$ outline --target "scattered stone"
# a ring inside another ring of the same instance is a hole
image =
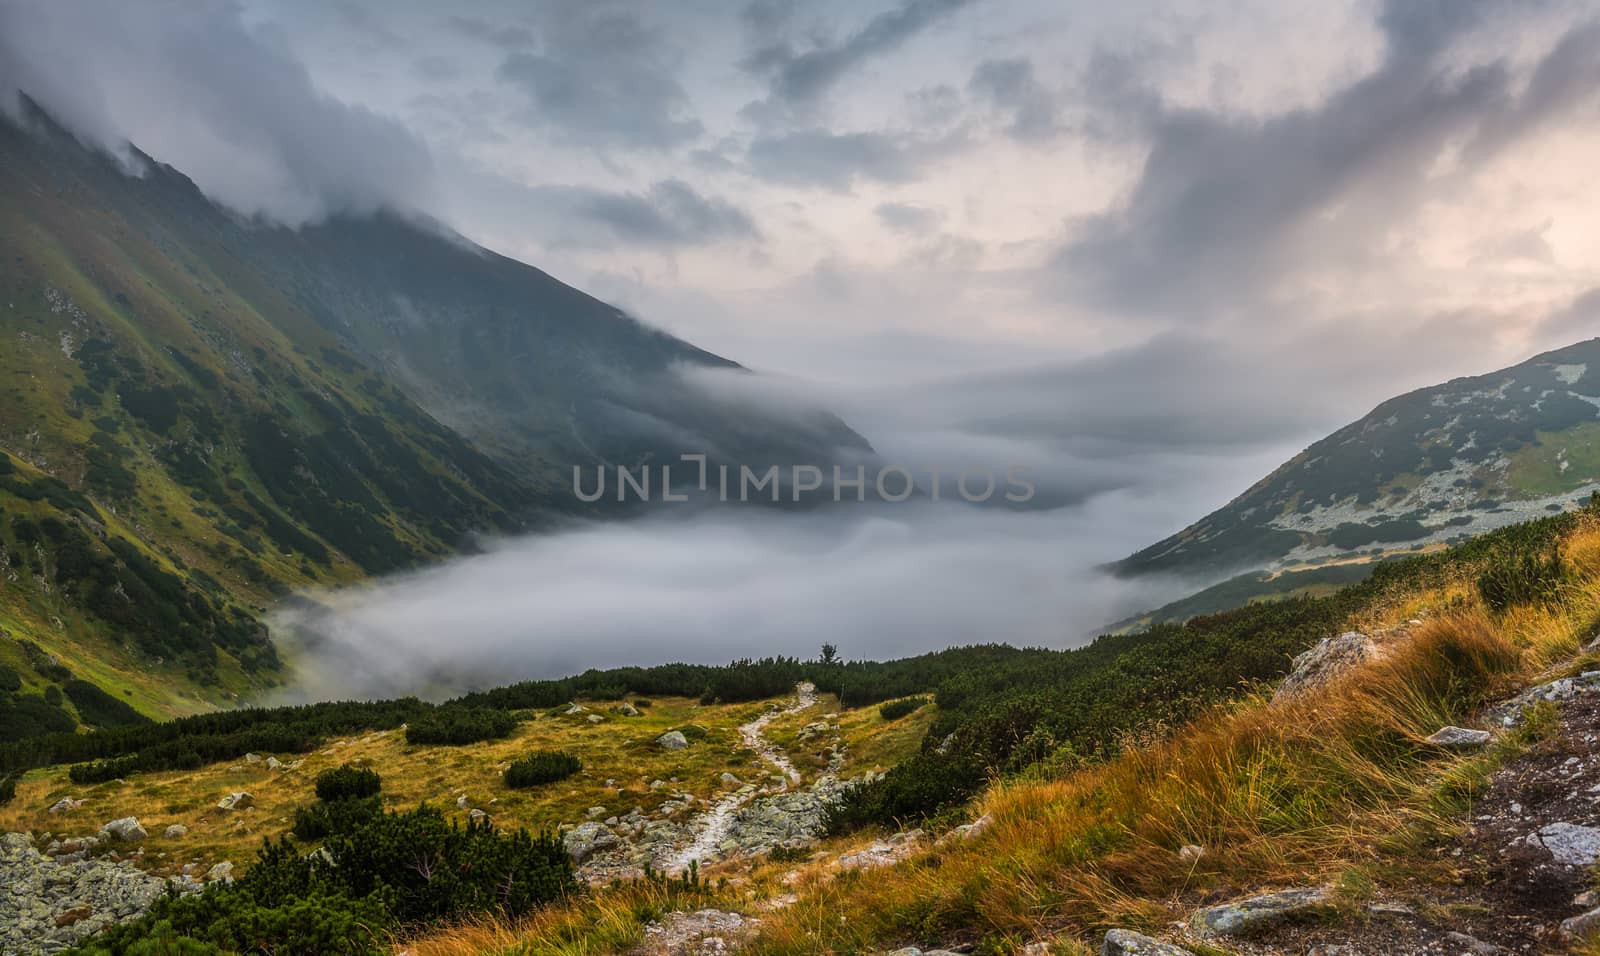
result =
[[[457,809],[467,809],[470,804],[469,798],[464,794],[458,796],[455,802]]]
[[[624,702],[615,709],[618,714],[627,717],[638,717],[641,713],[630,703]]]
[[[1594,865],[1600,858],[1600,829],[1563,822],[1558,822],[1541,828],[1527,837],[1526,841],[1530,846],[1541,847],[1549,851],[1557,862],[1565,865],[1586,867]]]
[[[738,787],[743,784],[736,776],[728,772],[723,772],[720,776],[719,780],[723,787]]]
[[[218,810],[229,811],[247,809],[253,805],[253,795],[248,792],[241,791],[228,794],[219,801],[216,806]]]
[[[564,713],[569,716],[581,714],[587,712],[587,708],[575,702],[568,707]]]
[[[588,722],[592,724],[597,724],[604,721],[604,717],[598,714],[588,714],[585,719]]]
[[[858,851],[841,855],[837,861],[839,868],[846,870],[865,870],[893,864],[909,856],[915,851],[924,832],[919,829],[898,833],[883,841],[878,841]]]
[[[598,822],[586,822],[575,827],[564,835],[563,844],[574,863],[581,863],[595,852],[619,845],[622,840]]]
[[[1100,956],[1194,956],[1189,951],[1136,932],[1122,929],[1113,929],[1108,931],[1104,939]]]
[[[1312,887],[1262,894],[1198,910],[1191,917],[1190,925],[1194,932],[1203,939],[1244,934],[1286,922],[1324,914],[1332,909],[1332,896],[1328,887]]]
[[[1192,844],[1181,846],[1176,855],[1179,861],[1192,866],[1200,860],[1206,855],[1206,850],[1201,846]]]
[[[1290,673],[1280,684],[1274,696],[1274,701],[1281,701],[1328,684],[1352,668],[1375,656],[1375,645],[1370,637],[1360,632],[1350,631],[1331,638],[1326,638],[1294,658]]]
[[[1491,716],[1506,728],[1512,728],[1521,724],[1524,712],[1534,704],[1544,701],[1561,702],[1571,700],[1579,695],[1600,689],[1600,672],[1586,672],[1576,677],[1562,678],[1526,690],[1491,711]]]
[[[163,836],[168,839],[178,839],[183,837],[188,833],[188,828],[181,824],[172,824],[165,828]]]
[[[642,956],[703,956],[733,952],[741,948],[745,938],[751,934],[758,924],[757,920],[732,912],[706,909],[694,912],[675,912],[647,926],[640,944],[633,952]]]
[[[481,822],[487,819],[488,815],[483,809],[473,808],[468,814],[469,821],[474,822]]]
[[[1488,744],[1492,738],[1490,732],[1482,730],[1463,728],[1451,725],[1442,728],[1425,739],[1426,743],[1436,746],[1460,749],[1474,748]]]
[[[233,864],[229,861],[222,861],[212,866],[207,872],[206,879],[210,881],[232,881]]]
[[[1467,934],[1453,931],[1445,933],[1446,939],[1460,949],[1462,956],[1496,956],[1505,952],[1503,948],[1494,944],[1483,941]]]
[[[83,805],[84,801],[80,799],[76,800],[69,797],[64,797],[49,808],[47,812],[54,814],[73,811],[77,809]]]
[[[273,770],[275,771],[283,769],[284,764],[274,756],[270,756],[266,758],[266,765],[269,770]]]
[[[667,732],[656,738],[656,744],[665,750],[674,751],[682,750],[688,747],[688,740],[681,731],[674,730]]]
[[[165,880],[144,873],[130,863],[117,863],[106,858],[88,859],[66,855],[51,858],[37,851],[27,833],[0,834],[0,953],[56,953],[68,949],[108,926],[136,918],[171,887],[180,894],[198,891],[199,883],[187,878]]]
[[[102,826],[100,833],[102,837],[125,842],[138,842],[147,838],[148,834],[135,817],[130,816],[111,821]]]
[[[589,807],[585,815],[590,819],[595,819],[607,815],[607,808],[600,806]]]
[[[247,764],[256,764],[262,762],[262,757],[255,753],[247,753],[244,758]]]

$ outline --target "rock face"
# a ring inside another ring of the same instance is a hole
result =
[[[682,750],[688,747],[688,740],[681,731],[674,730],[663,734],[656,739],[656,744],[664,750],[675,751]]]
[[[1565,865],[1586,867],[1594,865],[1600,858],[1600,829],[1561,822],[1548,825],[1538,830],[1527,838],[1529,846],[1540,847],[1550,852],[1557,862]]]
[[[1194,956],[1190,951],[1135,932],[1121,929],[1112,929],[1106,934],[1101,951],[1101,956]]]
[[[1489,743],[1492,737],[1488,731],[1449,726],[1445,726],[1426,738],[1425,742],[1437,746],[1456,749],[1468,749],[1483,746]]]
[[[1375,645],[1371,638],[1360,632],[1351,631],[1323,640],[1294,658],[1290,674],[1282,681],[1274,697],[1274,701],[1288,699],[1312,689],[1324,686],[1354,667],[1374,656]]]
[[[1190,918],[1191,929],[1203,939],[1240,935],[1255,932],[1286,922],[1314,917],[1327,913],[1332,909],[1331,892],[1325,887],[1292,889],[1254,896],[1199,910]]]
[[[575,827],[563,836],[563,845],[575,864],[582,862],[597,851],[618,845],[622,840],[600,823],[588,822]]]
[[[189,879],[167,880],[145,874],[131,863],[105,860],[45,856],[35,849],[28,834],[8,833],[0,836],[0,953],[53,953],[63,951],[108,926],[136,918],[171,887],[184,893],[199,890],[199,884]]]
[[[101,829],[101,837],[127,842],[138,842],[147,838],[148,834],[135,817],[126,817],[106,823]]]

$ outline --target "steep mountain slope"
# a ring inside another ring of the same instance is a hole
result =
[[[1295,568],[1424,547],[1567,508],[1600,488],[1600,338],[1541,355],[1505,370],[1422,389],[1385,402],[1368,415],[1311,446],[1225,506],[1181,532],[1127,558],[1114,567],[1122,574],[1163,572],[1213,577],[1245,568]]]
[[[297,231],[242,220],[211,203],[182,174],[135,153],[131,176],[110,156],[87,149],[28,104],[23,123],[0,116],[0,458],[0,631],[0,664],[19,675],[16,700],[52,721],[39,696],[62,681],[84,678],[151,713],[187,712],[272,681],[279,661],[255,617],[273,595],[302,584],[346,582],[446,555],[476,531],[513,531],[577,507],[568,487],[570,465],[607,461],[631,464],[697,450],[745,460],[825,460],[833,446],[865,443],[825,412],[779,419],[701,399],[672,372],[676,364],[736,369],[733,364],[647,327],[542,273],[396,215],[335,221]],[[84,716],[70,697],[53,708]]]

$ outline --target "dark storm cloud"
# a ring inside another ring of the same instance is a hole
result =
[[[1547,317],[1538,328],[1539,339],[1551,347],[1557,347],[1600,335],[1600,287],[1592,288],[1577,296],[1570,304]]]
[[[787,42],[772,43],[756,51],[744,63],[745,70],[768,79],[768,101],[780,105],[804,104],[814,100],[848,73],[872,58],[894,50],[939,19],[969,4],[974,0],[906,0],[897,7],[874,16],[861,30],[836,43],[819,45],[798,52]],[[771,4],[757,4],[747,8],[746,21],[770,29],[787,19],[786,11]]]
[[[1507,147],[1594,98],[1600,83],[1600,33],[1592,24],[1576,27],[1538,63],[1525,85],[1504,61],[1458,69],[1449,60],[1450,44],[1500,6],[1492,3],[1394,2],[1381,19],[1389,51],[1376,70],[1316,106],[1261,120],[1168,106],[1103,59],[1091,85],[1105,110],[1144,127],[1149,155],[1125,205],[1081,223],[1059,256],[1058,271],[1068,277],[1070,293],[1107,307],[1133,311],[1194,314],[1223,303],[1238,307],[1306,262],[1357,264],[1378,253],[1383,232],[1427,200],[1438,175],[1463,175]],[[1432,172],[1449,151],[1464,143],[1460,165],[1450,174]]]
[[[455,178],[453,197],[458,213],[474,221],[536,237],[547,248],[688,247],[723,241],[760,240],[759,229],[746,211],[721,197],[705,195],[681,180],[662,180],[641,191],[612,191],[584,185],[526,185],[495,177],[480,170],[464,170]]]
[[[1044,88],[1036,79],[1032,63],[1024,58],[986,60],[976,68],[968,85],[969,91],[1003,114],[1007,120],[1006,132],[1014,138],[1025,141],[1041,141],[1052,137],[1063,131],[1059,118],[1060,106],[1056,96]]]
[[[496,46],[508,49],[521,49],[534,45],[534,36],[530,29],[520,26],[496,24],[480,18],[458,15],[447,17],[446,23],[453,29],[468,37]]]
[[[211,197],[239,211],[293,224],[341,211],[362,212],[382,207],[427,208],[436,185],[429,150],[399,122],[334,99],[317,90],[305,68],[272,35],[247,28],[234,4],[161,1],[136,6],[116,2],[28,3],[0,1],[0,99],[14,108],[18,91],[29,95],[83,139],[119,153],[130,140],[157,159],[178,165]]]
[[[836,133],[822,127],[758,136],[749,145],[745,158],[751,173],[762,179],[795,185],[817,186],[844,191],[860,180],[895,183],[910,181],[942,150],[941,144],[925,142],[903,134],[881,131]]]
[[[583,145],[663,149],[697,138],[703,130],[677,77],[678,61],[661,34],[629,11],[560,4],[549,8],[538,24],[539,51],[511,53],[498,68],[498,78],[525,96],[524,122],[560,140]]]
[[[878,205],[875,209],[876,216],[884,225],[897,231],[913,234],[925,234],[936,228],[945,218],[939,210],[913,204],[897,202],[886,202]]]

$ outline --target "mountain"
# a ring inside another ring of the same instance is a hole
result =
[[[1176,534],[1117,563],[1113,570],[1125,575],[1161,572],[1216,579],[1244,569],[1297,570],[1404,550],[1413,551],[1566,508],[1600,490],[1600,338],[1537,356],[1519,365],[1482,376],[1461,378],[1394,398],[1300,453],[1222,508]]]
[[[86,147],[26,101],[21,120],[0,116],[0,482],[0,635],[0,694],[14,719],[59,723],[91,712],[168,714],[195,711],[274,682],[281,663],[257,618],[269,601],[293,587],[344,583],[447,556],[478,532],[513,532],[579,511],[569,485],[572,465],[672,461],[686,451],[741,463],[827,462],[836,447],[867,448],[865,441],[825,411],[770,412],[720,402],[686,384],[681,367],[741,371],[736,364],[658,331],[532,267],[486,251],[430,222],[390,213],[333,219],[296,230],[241,218],[209,201],[186,176],[134,150],[123,159]]]

